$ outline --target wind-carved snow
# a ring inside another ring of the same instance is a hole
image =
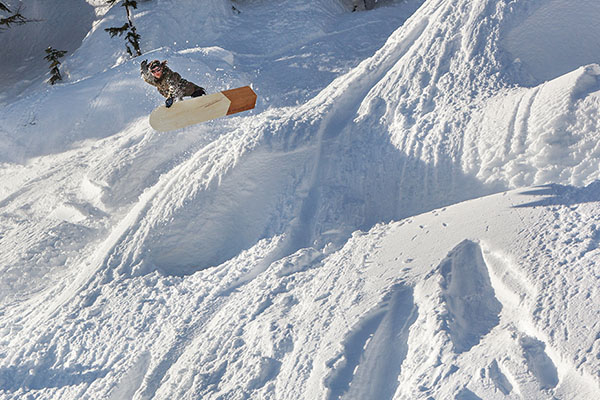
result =
[[[411,288],[401,285],[394,287],[382,304],[365,316],[347,337],[343,341],[344,352],[329,361],[328,366],[333,369],[325,379],[325,385],[329,390],[328,399],[392,399],[395,392],[403,361],[408,351],[408,337],[410,327],[417,318],[417,308],[414,302]]]
[[[500,369],[497,361],[493,360],[491,364],[489,365],[487,370],[487,374],[494,383],[497,389],[504,395],[508,395],[512,392],[513,388],[512,384],[510,382]]]
[[[579,399],[593,398],[600,395],[599,387],[589,383],[591,378],[587,372],[578,369],[571,360],[560,359],[559,351],[556,344],[552,345],[553,339],[538,327],[530,311],[535,308],[531,302],[538,296],[536,287],[505,256],[485,249],[484,255],[490,271],[493,285],[504,307],[502,312],[503,320],[510,321],[512,336],[510,347],[512,355],[508,361],[504,360],[502,369],[495,359],[488,369],[488,376],[503,393],[512,388],[522,395],[539,396],[552,389],[557,397],[571,393],[567,396]],[[517,365],[511,358],[523,359]],[[566,195],[562,199],[569,199],[571,195]],[[511,378],[507,380],[506,373],[509,373]],[[566,335],[569,329],[565,328]]]
[[[499,314],[502,309],[502,305],[496,298],[490,280],[487,267],[481,253],[481,249],[476,243],[469,241],[464,241],[453,250],[439,268],[441,278],[442,298],[447,308],[445,322],[455,351],[461,353],[469,350],[480,342],[481,338],[490,332],[499,322]]]
[[[522,337],[520,342],[527,365],[538,381],[541,390],[550,389],[556,387],[558,383],[558,378],[556,366],[544,351],[545,345],[540,341],[530,337]]]

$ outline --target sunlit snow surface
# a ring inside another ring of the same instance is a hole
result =
[[[0,86],[0,399],[600,399],[600,218],[599,75],[597,1],[487,0],[388,1],[373,10],[353,13],[338,0],[297,1],[159,0],[139,2],[134,17],[145,55],[133,60],[126,57],[123,39],[110,39],[104,28],[124,23],[124,8],[90,1],[58,3],[39,24],[60,21],[62,7],[79,21],[78,29],[57,22],[51,37],[70,50],[61,67],[65,80],[52,88],[46,82],[46,65],[33,57],[42,28],[30,24],[2,33],[32,46],[26,51],[12,43],[3,50],[13,58],[0,60],[7,77]],[[166,58],[173,69],[211,92],[250,84],[259,95],[256,110],[172,132],[157,133],[148,126],[148,114],[164,99],[138,77],[140,60]],[[28,0],[23,11],[44,12],[43,0]]]

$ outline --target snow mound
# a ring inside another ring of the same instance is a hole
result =
[[[466,142],[463,166],[485,182],[506,182],[515,187],[534,184],[557,182],[578,185],[586,185],[599,178],[597,169],[599,149],[594,133],[598,131],[597,114],[600,110],[600,66],[595,64],[581,67],[576,70],[533,88],[519,88],[503,91],[485,102],[481,111],[475,113],[465,132]]]

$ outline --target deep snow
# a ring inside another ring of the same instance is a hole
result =
[[[124,22],[122,7],[105,8],[100,0],[58,2],[50,11],[42,0],[28,0],[25,5],[48,20],[7,31],[0,96],[0,399],[75,399],[600,399],[599,251],[600,209],[598,126],[600,75],[596,0],[581,0],[567,6],[560,0],[417,0],[380,2],[374,10],[353,13],[339,0],[298,1],[156,0],[139,2],[134,18],[145,55],[129,60],[122,39],[110,39],[103,28]],[[151,130],[146,116],[163,99],[139,78],[140,60],[167,57],[172,68],[211,92],[251,84],[259,97],[255,111],[163,134]],[[70,51],[62,66],[65,81],[53,87],[47,85],[46,65],[34,57],[47,38]],[[53,25],[52,35],[41,33],[67,9],[78,23]]]

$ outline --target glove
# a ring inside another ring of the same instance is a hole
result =
[[[143,61],[142,61],[140,66],[141,68],[141,70],[147,70],[148,66],[147,65],[148,61],[147,59]]]
[[[166,99],[165,104],[167,108],[171,107],[173,104],[173,98],[171,97]]]

